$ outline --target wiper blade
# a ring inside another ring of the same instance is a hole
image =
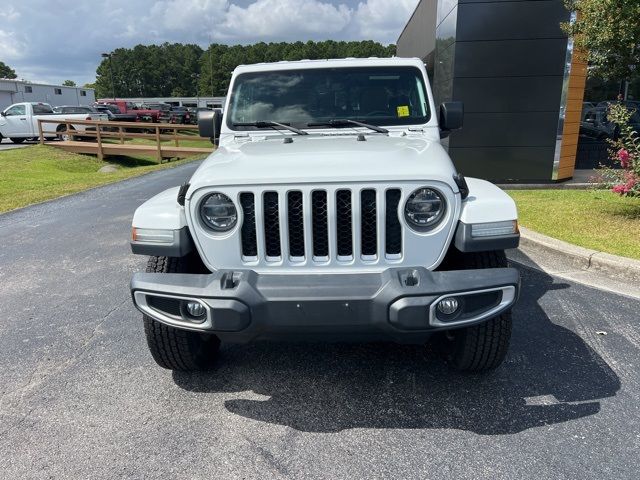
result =
[[[286,124],[281,123],[273,121],[258,121],[254,122],[234,123],[233,122],[233,126],[240,127],[247,127],[251,126],[259,128],[273,128],[277,130],[279,128],[288,130],[299,135],[308,135],[308,132],[299,129]]]
[[[353,125],[364,127],[380,133],[386,133],[390,132],[387,129],[374,125],[366,123],[351,119],[334,119],[323,122],[319,122],[309,123],[306,125],[310,127],[319,126],[324,126],[339,127]]]

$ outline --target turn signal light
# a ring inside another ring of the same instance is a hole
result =
[[[472,224],[471,227],[471,236],[475,238],[480,237],[488,237],[508,235],[518,233],[517,220],[509,220],[511,221],[492,222],[488,223]]]
[[[174,242],[174,230],[154,229],[144,229],[140,228],[132,227],[132,241],[142,242],[149,243],[161,243],[170,244]]]

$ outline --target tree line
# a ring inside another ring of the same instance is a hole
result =
[[[112,52],[112,56],[104,58],[96,70],[96,83],[85,85],[96,89],[96,98],[103,98],[112,96],[123,97],[184,96],[225,96],[233,70],[237,65],[286,60],[319,59],[353,57],[389,57],[395,55],[395,45],[384,46],[374,41],[328,41],[319,42],[271,43],[262,42],[250,45],[234,45],[212,44],[205,50],[194,44],[138,45],[132,48],[120,48]]]
[[[1,61],[0,62],[0,78],[10,79],[14,79],[17,78],[16,72],[10,67]]]

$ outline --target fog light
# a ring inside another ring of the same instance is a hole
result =
[[[187,302],[186,307],[188,314],[195,319],[200,319],[206,316],[206,310],[204,306],[199,302]]]
[[[459,308],[459,304],[458,300],[454,297],[448,297],[438,302],[437,307],[438,311],[445,315],[451,315],[455,313]]]

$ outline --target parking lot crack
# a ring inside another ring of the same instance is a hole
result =
[[[32,391],[42,384],[51,377],[60,373],[70,366],[74,364],[86,353],[93,342],[100,334],[100,329],[113,313],[127,303],[128,299],[124,300],[108,311],[101,317],[86,340],[76,349],[73,355],[58,363],[48,366],[44,366],[40,364],[30,372],[27,381],[16,387],[3,392],[0,398],[0,414],[4,415],[13,416],[17,415],[10,410],[16,410],[24,403],[24,399],[28,392]],[[4,437],[27,420],[34,409],[30,408],[17,422],[3,431],[0,431],[0,437]],[[5,400],[18,395],[20,397],[11,405],[5,405]]]
[[[250,446],[255,450],[264,461],[274,469],[281,475],[286,478],[290,477],[290,473],[288,469],[277,459],[271,451],[257,444],[249,438],[245,437]]]

